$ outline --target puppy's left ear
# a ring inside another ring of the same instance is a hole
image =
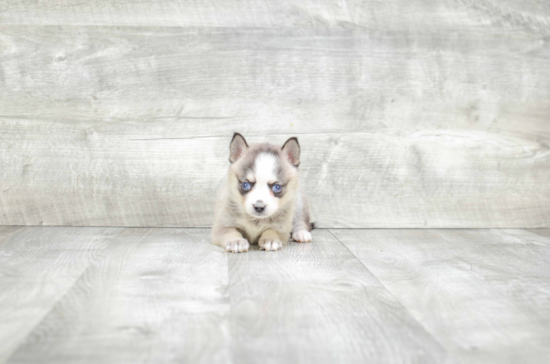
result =
[[[300,163],[300,148],[297,137],[291,137],[291,138],[287,140],[284,144],[282,148],[282,151],[289,161],[290,163],[296,167],[298,167]]]

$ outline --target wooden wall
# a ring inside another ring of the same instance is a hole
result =
[[[243,133],[250,142],[270,140],[279,143],[296,134],[303,147],[303,175],[316,219],[326,227],[550,227],[550,3],[546,0],[444,0],[343,1],[223,0],[94,1],[90,0],[5,0],[0,3],[0,224],[19,225],[147,226],[210,226],[215,194],[226,172],[228,144],[234,130]]]

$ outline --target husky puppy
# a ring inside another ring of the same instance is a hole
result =
[[[287,140],[282,148],[268,143],[248,145],[244,137],[236,132],[230,144],[230,165],[226,182],[221,191],[216,207],[215,219],[212,230],[211,238],[213,243],[225,248],[229,252],[243,252],[248,251],[250,243],[258,243],[260,248],[269,251],[275,251],[282,248],[292,235],[293,240],[304,243],[311,242],[311,232],[315,224],[310,223],[308,203],[304,192],[299,186],[300,147],[296,137]]]

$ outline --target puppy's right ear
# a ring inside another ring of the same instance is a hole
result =
[[[230,144],[230,155],[229,159],[231,163],[233,163],[239,159],[246,151],[248,147],[248,145],[245,139],[241,134],[237,133],[235,133],[232,140]]]

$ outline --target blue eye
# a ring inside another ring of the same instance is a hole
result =
[[[272,190],[274,193],[278,193],[281,192],[282,188],[280,185],[276,184],[272,186]]]
[[[250,183],[249,182],[245,182],[241,184],[241,188],[245,191],[249,191],[251,187]]]

